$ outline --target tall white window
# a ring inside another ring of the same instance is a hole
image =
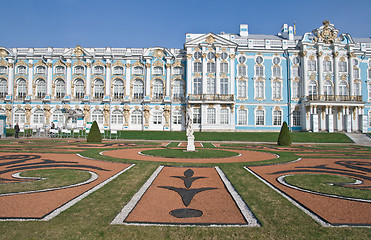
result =
[[[313,80],[310,80],[308,86],[308,91],[310,96],[317,95],[317,82]]]
[[[237,76],[239,76],[246,77],[247,75],[247,66],[243,64],[239,64],[237,70]]]
[[[264,111],[262,110],[256,110],[255,113],[255,125],[264,125]]]
[[[200,78],[194,78],[193,83],[193,94],[201,94],[202,92],[202,79]]]
[[[262,81],[255,81],[255,98],[264,98],[264,82]]]
[[[94,74],[96,74],[100,75],[104,73],[104,68],[101,66],[95,66],[94,69]]]
[[[228,73],[229,72],[228,69],[228,63],[226,62],[221,62],[220,65],[220,72],[223,73]]]
[[[33,114],[33,123],[38,124],[43,124],[44,122],[45,117],[44,114],[43,110],[39,109],[37,111],[36,109],[34,113]]]
[[[139,110],[134,110],[131,115],[131,124],[140,125],[143,123],[142,114],[143,113]]]
[[[57,79],[55,83],[55,90],[56,98],[60,99],[63,98],[64,98],[65,94],[65,84],[64,80],[60,79]]]
[[[259,65],[255,66],[255,76],[258,77],[263,77],[264,75],[264,67],[262,65]]]
[[[228,78],[221,78],[220,81],[220,88],[221,94],[226,95],[229,93],[228,84]]]
[[[117,81],[116,79],[113,85],[113,98],[116,99],[123,99],[124,95],[124,83],[121,79],[117,79]]]
[[[293,112],[293,116],[292,114],[293,118],[293,126],[300,126],[301,123],[299,122],[301,121],[300,118],[300,111],[296,111],[298,110],[294,111]]]
[[[272,71],[273,69],[273,75],[272,73],[273,77],[281,77],[281,67],[279,66],[273,66]]]
[[[348,94],[348,86],[346,81],[340,81],[339,86],[339,95],[343,96],[347,96]]]
[[[247,82],[245,81],[238,81],[238,91],[237,93],[239,98],[246,98],[247,96]]]
[[[36,66],[36,74],[45,74],[46,72],[46,68],[42,66],[38,66],[37,68]]]
[[[46,84],[45,80],[41,79],[37,80],[36,84],[37,98],[40,99],[44,98],[46,95]]]
[[[357,96],[361,96],[361,84],[359,82],[355,82],[357,83],[354,83],[354,95]]]
[[[111,123],[114,124],[118,124],[122,125],[123,123],[123,115],[122,111],[118,110],[113,110],[111,116]]]
[[[177,124],[178,125],[182,123],[182,116],[181,111],[177,110],[175,110],[172,115],[173,119],[173,124]]]
[[[97,99],[102,99],[104,95],[104,84],[103,80],[99,79],[97,79],[94,83],[94,98]]]
[[[282,97],[281,91],[282,87],[282,85],[280,81],[274,81],[273,84],[273,98],[276,99],[281,99]]]
[[[122,75],[124,71],[123,68],[124,67],[119,66],[115,66],[113,69],[113,74],[115,74]]]
[[[18,66],[17,69],[17,73],[20,74],[26,74],[27,72],[26,67],[24,66]]]
[[[81,99],[84,98],[85,90],[85,88],[83,80],[79,79],[77,81],[76,79],[75,86],[75,96],[77,99]]]
[[[192,112],[193,122],[195,124],[201,124],[201,109],[199,108],[193,108]]]
[[[327,60],[323,61],[323,71],[327,72],[331,72],[332,70],[332,62],[330,61],[325,61]]]
[[[17,97],[20,98],[25,98],[26,96],[27,90],[26,81],[23,79],[19,79],[17,83]]]
[[[173,99],[176,100],[182,100],[184,97],[184,92],[183,81],[179,80],[175,80],[173,84]]]
[[[162,75],[163,73],[163,67],[157,66],[155,67],[153,67],[153,74],[156,75]]]
[[[339,67],[339,72],[347,72],[347,62],[345,61],[339,61],[338,65]]]
[[[62,66],[56,66],[55,69],[55,73],[58,74],[64,74],[65,68]]]
[[[202,73],[202,63],[200,62],[194,62],[194,72],[197,73]]]
[[[359,68],[353,68],[353,78],[355,79],[359,79]]]
[[[333,89],[331,81],[327,80],[324,82],[324,95],[333,95],[333,91],[332,91]]]
[[[7,94],[7,81],[4,79],[0,79],[0,98],[5,98]]]
[[[26,118],[25,115],[25,111],[22,109],[17,109],[14,114],[14,121],[15,123],[19,123],[21,124],[25,123]]]
[[[162,123],[162,115],[161,111],[156,111],[153,113],[152,120],[153,124],[156,125],[161,125]]]
[[[229,110],[227,108],[223,108],[221,109],[220,110],[220,124],[227,125],[229,124]]]
[[[282,124],[282,111],[276,110],[274,110],[273,113],[273,125],[277,126],[281,126]]]
[[[215,124],[216,122],[216,109],[214,108],[207,108],[207,123],[210,124]]]
[[[208,77],[207,80],[207,94],[215,94],[215,78],[212,78]]]
[[[53,113],[53,122],[55,121],[60,124],[64,124],[64,115],[61,110],[55,110]]]
[[[240,125],[247,125],[247,110],[243,109],[239,110],[238,109],[237,120],[237,124]]]
[[[133,98],[136,99],[142,99],[144,95],[144,86],[143,81],[139,80],[135,80],[133,88]]]
[[[103,114],[102,110],[96,109],[92,112],[92,119],[93,123],[95,121],[99,124],[103,124]]]
[[[300,89],[300,85],[298,81],[293,81],[292,84],[292,98],[296,99],[300,97],[299,95]]]
[[[215,73],[216,71],[216,64],[213,62],[208,62],[207,65],[207,72],[210,73]]]
[[[292,68],[292,76],[293,78],[298,77],[300,76],[299,69],[300,68],[295,66],[293,67]]]
[[[85,69],[84,68],[83,66],[77,66],[73,69],[75,69],[75,72],[74,70],[75,74],[84,74]]]
[[[156,99],[162,99],[164,94],[163,84],[161,80],[155,80],[153,86],[153,98]]]
[[[308,71],[316,71],[316,61],[314,60],[308,60]]]
[[[143,75],[143,67],[139,66],[135,66],[133,69],[133,74],[138,75]]]

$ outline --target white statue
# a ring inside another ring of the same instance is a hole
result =
[[[187,151],[195,151],[194,138],[194,132],[192,126],[192,117],[191,110],[189,107],[189,111],[187,113],[187,128],[186,132],[187,138]]]

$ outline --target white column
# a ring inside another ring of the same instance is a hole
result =
[[[207,94],[207,78],[206,73],[207,75],[207,66],[206,53],[202,53],[202,94]]]
[[[109,59],[107,59],[106,66],[106,81],[105,94],[106,96],[110,96],[111,92],[111,60]]]
[[[234,55],[230,55],[230,77],[231,85],[230,94],[234,95],[236,95],[236,94],[235,91],[235,85],[236,81],[235,76],[235,55],[233,54]],[[236,96],[235,96],[235,100],[236,98]]]
[[[327,125],[326,122],[326,109],[323,105],[321,108],[320,119],[321,117],[320,122],[320,130],[327,130],[326,125]]]
[[[71,69],[71,59],[67,59],[67,65],[66,63],[67,68],[66,79],[66,95],[72,98],[73,94],[71,91],[72,72]]]
[[[302,93],[301,91],[302,96],[308,96],[308,82],[307,71],[308,61],[307,57],[306,52],[304,52],[301,54],[303,63],[302,68],[301,76],[302,82]]]
[[[348,66],[349,80],[349,95],[352,96],[354,95],[353,90],[353,83],[354,79],[353,70],[353,64],[354,56],[353,54],[349,54]]]
[[[306,131],[309,131],[310,129],[310,120],[311,120],[310,118],[311,114],[309,106],[308,108],[304,106],[302,106],[301,114],[300,118],[301,116],[301,121],[302,129]]]
[[[166,98],[170,97],[170,93],[171,79],[171,68],[170,59],[166,59],[166,81],[165,98]]]
[[[126,64],[126,71],[125,75],[126,73],[125,86],[125,96],[129,98],[130,98],[130,89],[131,73],[131,69],[130,60],[128,60]]]
[[[27,95],[32,96],[32,90],[33,74],[33,60],[31,60],[33,59],[29,60],[28,67],[28,87],[27,91],[28,89]]]
[[[47,61],[47,89],[47,93],[45,93],[49,96],[53,95],[52,94],[52,61],[53,60],[49,59]]]
[[[318,132],[319,130],[318,114],[317,107],[315,106],[314,105],[312,109],[311,107],[312,113],[312,126],[313,126],[312,128],[313,132]]]
[[[90,100],[91,98],[91,86],[92,76],[91,59],[87,59],[86,62],[87,69],[86,82],[86,94],[89,98]]]
[[[14,70],[13,65],[14,61],[11,59],[9,59],[8,68],[8,95],[13,95],[14,83]]]
[[[354,132],[358,131],[358,114],[359,110],[358,107],[354,107],[353,110],[352,115],[351,113],[352,119],[352,126],[351,130]]]
[[[333,60],[334,64],[333,65],[334,75],[334,95],[339,95],[339,72],[338,65],[339,59],[338,54],[340,53],[336,52],[332,55],[334,55],[334,60],[333,58],[334,62]]]
[[[331,132],[329,133],[334,132],[334,127],[333,116],[334,118],[332,106],[329,106],[328,111],[328,131]]]
[[[145,94],[146,98],[150,98],[150,79],[151,81],[150,76],[150,68],[151,66],[150,59],[146,59],[145,69],[146,69],[145,87]]]
[[[323,95],[324,94],[323,89],[323,65],[322,52],[319,52],[318,55],[318,81],[319,95]]]
[[[220,83],[220,54],[216,54],[216,84],[215,82],[216,86],[216,94],[221,94]]]
[[[351,131],[352,115],[350,111],[350,108],[348,107],[345,108],[346,124],[345,122],[346,126],[346,132],[351,132]]]
[[[186,94],[192,94],[192,85],[193,81],[192,74],[192,54],[187,54],[187,76],[186,74],[187,81],[186,79],[187,90]]]

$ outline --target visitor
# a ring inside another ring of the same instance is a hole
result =
[[[54,121],[53,123],[52,121],[51,129],[55,129]]]
[[[15,134],[15,138],[19,138],[19,133],[20,129],[18,123],[16,123],[15,127],[14,125]]]

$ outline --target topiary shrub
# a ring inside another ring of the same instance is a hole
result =
[[[87,138],[87,142],[91,142],[98,143],[102,142],[102,136],[99,129],[98,125],[96,121],[94,121],[92,125],[89,133]]]
[[[284,121],[280,131],[279,136],[277,142],[278,145],[281,146],[290,146],[291,144],[291,139],[289,130],[286,121]]]

